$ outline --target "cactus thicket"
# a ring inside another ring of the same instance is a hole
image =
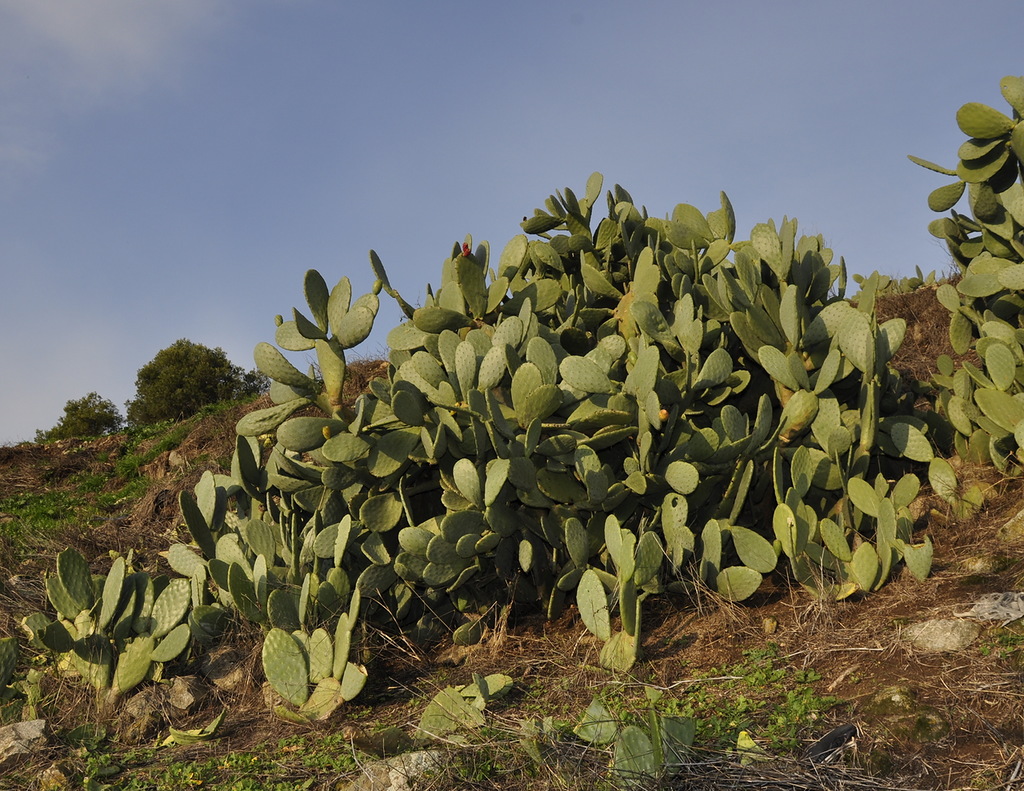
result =
[[[952,467],[936,450],[1016,471],[1024,441],[1024,170],[1024,78],[1006,78],[1001,85],[1013,116],[973,103],[956,115],[967,140],[954,170],[913,159],[957,180],[931,193],[929,206],[945,212],[967,194],[973,216],[956,213],[931,225],[963,270],[962,280],[937,286],[937,297],[953,313],[949,331],[956,352],[976,351],[980,365],[940,358],[935,381],[908,386],[891,367],[907,328],[902,318],[879,322],[874,305],[881,294],[934,285],[933,275],[898,282],[877,274],[856,278],[859,293],[847,298],[847,269],[818,236],[799,235],[796,219],[758,223],[741,239],[729,198],[709,213],[681,203],[664,217],[651,216],[618,184],[603,193],[603,177],[593,173],[581,194],[567,188],[549,197],[498,255],[469,237],[455,244],[418,308],[394,288],[379,257],[371,251],[372,292],[356,297],[346,276],[332,287],[313,269],[303,278],[305,306],[277,319],[274,342],[255,347],[256,367],[271,380],[271,406],[240,419],[230,475],[207,474],[179,503],[193,542],[173,544],[164,555],[176,578],[152,577],[118,557],[105,577],[95,577],[79,553],[63,551],[45,585],[58,619],[38,614],[24,620],[34,645],[52,651],[99,688],[124,693],[197,645],[212,645],[232,617],[250,622],[264,632],[263,668],[284,716],[306,722],[324,718],[361,692],[369,671],[353,659],[363,623],[428,643],[450,633],[463,646],[480,640],[513,606],[538,606],[552,618],[574,605],[585,627],[604,641],[599,660],[612,670],[628,670],[641,654],[643,601],[651,595],[709,590],[730,601],[750,599],[769,575],[784,574],[818,597],[837,599],[878,590],[902,564],[919,579],[931,571],[932,540],[916,535],[910,509],[926,464],[932,489],[966,512],[981,494],[961,491]],[[347,353],[371,334],[383,292],[398,303],[404,319],[388,333],[388,370],[351,404],[346,403]],[[657,758],[687,735],[669,737],[656,726],[619,733],[616,761],[646,773],[648,746]]]
[[[370,253],[376,288],[398,299],[406,319],[388,334],[390,370],[346,411],[336,400],[344,379],[344,349],[368,333],[378,304],[374,293],[352,303],[347,278],[330,290],[317,272],[306,273],[307,310],[279,323],[276,341],[286,351],[316,351],[319,370],[302,373],[268,343],[257,346],[256,363],[273,381],[273,406],[242,419],[233,480],[223,490],[253,506],[232,519],[199,519],[191,501],[183,503],[222,599],[256,622],[274,621],[274,606],[261,606],[259,590],[289,597],[287,630],[299,627],[324,584],[332,602],[342,602],[352,586],[366,597],[362,616],[425,640],[454,628],[461,643],[480,638],[486,618],[512,602],[536,602],[553,616],[575,600],[588,627],[607,641],[601,661],[609,667],[627,669],[639,654],[642,600],[662,590],[690,591],[699,582],[736,601],[751,596],[783,556],[793,575],[818,595],[843,596],[883,585],[897,561],[913,555],[915,573],[927,573],[926,546],[913,544],[907,515],[895,507],[866,513],[846,492],[851,479],[870,485],[932,455],[926,425],[888,365],[906,330],[902,319],[878,325],[873,310],[877,279],[865,282],[857,306],[845,299],[846,272],[818,237],[798,237],[796,221],[756,225],[747,241],[737,241],[729,199],[707,215],[683,203],[666,219],[649,217],[619,185],[607,194],[608,217],[595,220],[603,179],[594,173],[581,198],[568,189],[548,199],[494,261],[486,244],[457,243],[422,307],[414,308],[392,287],[377,255]],[[278,440],[264,460],[255,438],[268,433]],[[294,414],[315,405],[322,416]],[[768,524],[761,517],[766,506],[777,514]]]

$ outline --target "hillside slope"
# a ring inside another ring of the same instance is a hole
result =
[[[97,738],[85,749],[73,729],[102,720],[89,691],[72,684],[44,687],[39,709],[50,722],[55,748],[16,770],[17,782],[57,765],[71,779],[98,778],[97,765],[116,766],[117,788],[172,788],[175,772],[192,771],[207,788],[246,788],[240,755],[286,787],[331,788],[355,775],[374,747],[401,734],[407,741],[428,699],[444,685],[468,683],[474,673],[505,673],[515,681],[512,695],[494,704],[490,730],[469,736],[470,748],[448,743],[451,761],[434,773],[431,788],[589,787],[608,764],[608,750],[584,745],[570,732],[596,692],[623,722],[637,721],[649,707],[697,719],[697,746],[716,756],[745,731],[778,759],[775,763],[696,762],[683,771],[694,787],[716,787],[724,774],[762,778],[762,787],[807,788],[807,768],[787,761],[832,726],[854,722],[861,732],[858,748],[834,780],[848,787],[937,788],[993,787],[1019,775],[1024,734],[1024,699],[1019,693],[1024,661],[1024,627],[956,617],[985,594],[1017,590],[1024,579],[1023,530],[1008,525],[1020,507],[1021,481],[998,479],[991,470],[960,468],[964,482],[979,481],[987,492],[986,509],[970,519],[958,520],[925,488],[916,505],[918,534],[930,534],[936,545],[932,577],[921,583],[905,572],[875,595],[837,603],[815,601],[779,573],[743,606],[724,603],[710,593],[693,599],[662,597],[649,612],[643,660],[628,677],[612,677],[596,667],[600,642],[586,634],[573,609],[555,623],[525,611],[473,649],[453,649],[448,642],[428,651],[386,634],[365,635],[361,659],[375,667],[366,691],[354,707],[345,708],[315,731],[275,719],[266,708],[257,637],[239,628],[214,656],[242,671],[232,685],[218,683],[208,656],[193,656],[188,669],[204,692],[200,703],[187,712],[148,698],[149,715],[118,714],[106,733],[119,739]],[[194,486],[204,472],[228,473],[236,421],[259,401],[161,428],[148,437],[127,435],[0,448],[0,637],[20,635],[19,618],[48,607],[41,579],[62,547],[76,547],[98,571],[109,567],[110,552],[135,552],[137,564],[149,571],[169,571],[161,554],[174,541],[189,541],[178,511],[177,494]],[[902,315],[910,328],[896,363],[909,383],[929,377],[928,362],[949,350],[945,312],[929,288],[879,301],[880,318]],[[979,633],[962,648],[932,652],[907,639],[915,624],[940,619],[977,624]],[[215,741],[159,752],[147,748],[174,728],[202,727],[226,707],[227,715]],[[278,744],[273,770],[256,760],[266,744]],[[382,369],[367,363],[359,387]],[[326,765],[323,751],[350,756]]]

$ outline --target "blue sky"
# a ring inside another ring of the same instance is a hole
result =
[[[1,351],[0,445],[25,440],[58,422],[66,402],[94,391],[121,406],[133,396],[136,371],[179,337],[221,349],[247,369],[256,343],[273,338],[273,317],[301,304],[302,273],[316,267],[330,283],[347,274],[360,294],[373,285],[366,252],[377,249],[402,295],[418,304],[454,243],[469,234],[499,250],[520,231],[518,223],[556,189],[582,186],[595,169],[625,188],[654,215],[666,215],[680,201],[713,211],[723,189],[735,205],[740,235],[767,218],[798,217],[804,232],[822,234],[853,271],[901,274],[945,268],[949,257],[928,232],[927,194],[944,179],[908,162],[907,153],[951,165],[963,136],[955,126],[955,110],[969,100],[1005,109],[997,84],[1005,74],[1022,74],[1019,0],[972,3],[926,0],[654,2],[349,2],[312,0],[0,0],[0,304],[9,330]],[[378,355],[399,314],[387,298],[364,354]]]

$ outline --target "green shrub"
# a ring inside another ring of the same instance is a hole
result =
[[[115,432],[122,428],[124,420],[114,403],[101,397],[94,391],[84,397],[76,400],[69,400],[64,407],[64,415],[55,426],[47,431],[37,430],[35,438],[36,442],[45,442],[54,440],[98,436]]]
[[[231,363],[221,348],[212,349],[185,339],[181,339],[160,352],[137,372],[135,399],[126,403],[128,423],[135,425],[156,423],[165,420],[181,420],[214,403],[257,395],[267,388],[267,379],[257,371],[247,371]]]

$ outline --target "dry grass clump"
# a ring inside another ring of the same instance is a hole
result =
[[[377,378],[387,378],[388,374],[389,364],[387,360],[379,359],[358,359],[347,362],[346,371],[346,378],[343,395],[346,402],[352,402],[361,394],[367,391],[370,382]]]
[[[43,445],[25,443],[11,446],[0,446],[0,491],[4,497],[21,493],[28,493],[60,487],[72,476],[81,473],[103,473],[109,471],[111,458],[116,457],[123,442],[123,435],[111,435],[92,440],[74,439],[60,440]]]
[[[943,355],[947,355],[956,363],[967,360],[977,365],[981,362],[973,349],[961,356],[953,350],[949,337],[949,311],[936,299],[936,287],[927,287],[906,293],[881,295],[875,302],[875,312],[880,324],[896,317],[906,320],[907,329],[902,345],[891,361],[892,366],[900,373],[907,384],[912,387],[918,383],[926,385],[937,372],[936,360]],[[959,277],[946,281],[955,284]]]

